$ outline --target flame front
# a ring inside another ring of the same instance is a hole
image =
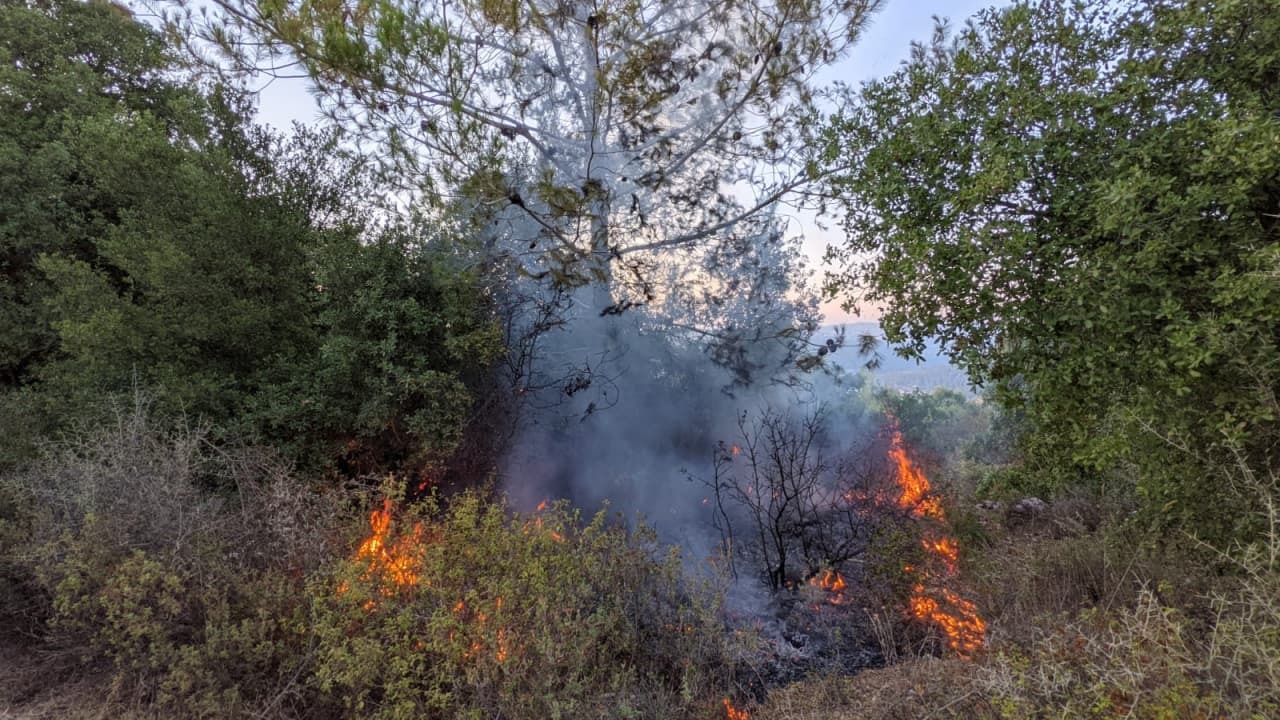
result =
[[[750,714],[745,710],[737,709],[728,697],[723,699],[723,704],[726,711],[727,720],[750,720]]]
[[[977,612],[975,604],[943,585],[958,576],[959,547],[956,540],[937,527],[926,532],[922,544],[928,557],[936,562],[926,563],[927,567],[921,570],[921,581],[914,586],[909,605],[912,615],[920,620],[936,624],[947,635],[947,645],[961,657],[971,657],[985,642],[986,625]],[[894,426],[889,454],[896,467],[896,476],[900,492],[899,505],[916,517],[937,521],[939,525],[946,519],[941,505],[922,469],[910,459],[900,431]],[[905,572],[916,572],[915,568],[907,565]],[[940,573],[930,570],[940,565]]]
[[[383,508],[370,513],[371,535],[361,542],[355,554],[355,559],[366,562],[367,567],[360,577],[361,581],[367,582],[376,579],[380,582],[379,594],[390,598],[398,589],[417,585],[421,579],[423,563],[422,556],[424,541],[424,531],[421,523],[416,523],[410,533],[393,538],[391,534],[392,516],[392,505],[390,500],[384,500]],[[339,595],[344,594],[350,589],[345,581],[337,587]],[[371,599],[365,605],[365,610],[372,610],[375,604]]]
[[[909,458],[900,431],[894,427],[889,454],[896,467],[896,477],[901,492],[899,505],[916,516],[942,520],[944,515],[938,498],[931,493],[931,485],[920,467]]]
[[[357,558],[366,560],[371,564],[365,578],[378,574],[389,586],[410,586],[418,584],[421,574],[422,563],[420,555],[423,539],[423,529],[421,523],[415,524],[412,533],[390,540],[391,500],[385,500],[383,509],[372,511],[370,518],[372,535],[362,542],[357,551]]]

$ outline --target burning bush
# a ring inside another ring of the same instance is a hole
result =
[[[871,546],[873,537],[895,521],[884,505],[893,484],[889,466],[868,452],[849,453],[840,461],[833,460],[826,412],[821,408],[800,418],[767,408],[754,419],[745,414],[739,420],[739,436],[733,445],[721,445],[715,457],[713,478],[707,483],[716,526],[731,560],[744,559],[749,575],[756,575],[774,591],[800,586],[823,573],[861,559]]]
[[[652,532],[642,528],[632,533],[608,521],[603,511],[585,524],[564,505],[544,506],[532,516],[513,515],[502,505],[470,492],[452,500],[447,510],[430,501],[418,510],[395,518],[375,511],[371,529],[377,542],[366,540],[352,558],[310,588],[321,608],[318,622],[321,656],[318,678],[325,689],[343,697],[349,712],[363,717],[388,718],[476,716],[514,718],[579,717],[680,717],[720,701],[728,676],[726,633],[717,619],[717,596],[684,580],[678,555],[660,553]]]

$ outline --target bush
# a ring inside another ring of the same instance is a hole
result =
[[[663,553],[650,529],[627,530],[600,513],[587,523],[562,504],[522,517],[474,492],[425,503],[393,521],[391,506],[375,514],[375,533],[350,552],[369,531],[363,516],[357,523],[341,492],[313,493],[270,453],[260,449],[216,446],[207,431],[159,422],[140,398],[105,427],[45,449],[39,462],[4,478],[4,569],[39,598],[29,626],[41,629],[41,655],[55,660],[62,676],[44,678],[45,687],[66,677],[69,664],[84,678],[104,670],[112,680],[109,704],[170,717],[678,717],[705,716],[727,693],[736,657],[719,614],[719,595],[710,584],[686,579],[678,555]]]
[[[677,554],[661,555],[652,533],[644,528],[631,532],[607,521],[603,511],[585,524],[564,505],[554,505],[532,516],[512,516],[501,503],[490,503],[474,492],[452,499],[447,510],[432,502],[400,519],[375,514],[375,536],[361,554],[310,586],[315,603],[320,607],[317,630],[322,648],[318,677],[323,688],[342,697],[349,715],[374,718],[464,717],[484,718],[683,717],[719,701],[729,678],[725,629],[717,620],[717,595],[685,582]]]
[[[1212,688],[1200,684],[1198,650],[1192,640],[1185,619],[1174,609],[1162,606],[1151,592],[1143,592],[1136,607],[1109,612],[1092,610],[1083,613],[1075,620],[1049,630],[1028,650],[1010,648],[995,656],[984,674],[985,685],[1002,717],[1021,718],[1038,716],[1050,710],[1063,716],[1086,718],[1144,718],[1221,717],[1224,703]]]
[[[112,425],[45,450],[42,460],[4,480],[24,510],[21,533],[7,532],[5,552],[24,582],[40,590],[46,654],[94,666],[106,662],[113,668],[115,692],[170,715],[238,715],[268,707],[285,715],[302,692],[297,680],[305,677],[310,622],[302,590],[305,579],[334,548],[323,539],[334,532],[334,501],[308,492],[272,454],[258,449],[215,447],[202,429],[167,428],[156,422],[143,398],[119,411]]]
[[[993,595],[993,625],[1005,641],[985,660],[979,683],[1003,718],[1066,716],[1088,718],[1259,718],[1280,716],[1280,532],[1273,531],[1268,539],[1230,554],[1218,553],[1215,562],[1196,562],[1214,555],[1203,545],[1193,556],[1181,550],[1141,548],[1126,531],[1112,528],[1096,534],[1022,540],[1027,562],[1010,562],[1006,554],[996,575],[1004,579],[1005,595]],[[1266,488],[1253,481],[1272,529],[1277,527],[1273,483]]]

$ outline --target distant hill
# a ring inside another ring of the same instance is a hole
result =
[[[878,323],[865,321],[821,327],[815,338],[822,340],[834,336],[838,327],[844,327],[846,335],[845,347],[836,354],[836,361],[851,372],[860,368],[867,360],[857,356],[858,337],[864,335],[869,335],[879,338],[881,342],[877,350],[881,360],[880,368],[867,372],[873,383],[894,389],[931,391],[940,387],[948,388],[971,394],[964,372],[950,363],[935,343],[928,344],[920,360],[901,358],[884,340],[884,334]]]

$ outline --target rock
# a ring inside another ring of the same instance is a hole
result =
[[[996,500],[985,500],[977,503],[976,507],[978,510],[992,512],[999,512],[1003,508],[1002,503]]]
[[[1033,496],[1021,499],[1009,507],[1005,520],[1006,524],[1010,529],[1028,525],[1042,516],[1048,509],[1048,505],[1045,501]]]

